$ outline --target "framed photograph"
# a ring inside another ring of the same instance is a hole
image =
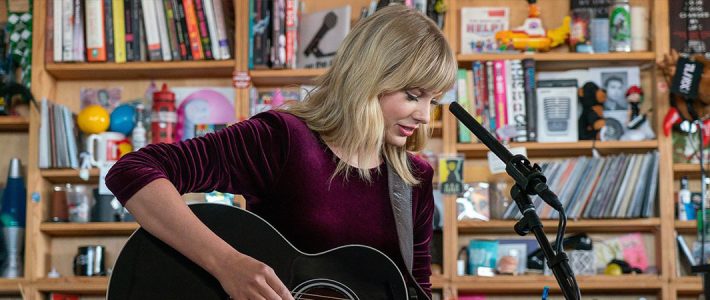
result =
[[[589,79],[607,92],[607,100],[604,104],[604,110],[621,110],[626,111],[629,106],[625,96],[626,92],[630,86],[635,85],[640,86],[640,72],[639,67],[616,67],[594,68],[589,68]],[[625,119],[623,124],[626,124]]]

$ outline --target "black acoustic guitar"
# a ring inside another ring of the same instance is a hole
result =
[[[418,285],[407,286],[404,276],[412,277],[408,272],[401,272],[392,260],[374,248],[358,245],[343,246],[317,254],[306,254],[297,249],[266,221],[248,211],[225,205],[200,203],[189,206],[199,219],[213,231],[237,250],[269,265],[288,288],[296,300],[319,300],[358,299],[363,300],[386,299],[429,299]],[[172,248],[141,228],[130,237],[118,257],[110,279],[107,294],[108,300],[133,299],[230,299],[217,280],[203,269]]]

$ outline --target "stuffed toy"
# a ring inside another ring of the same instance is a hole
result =
[[[642,111],[641,104],[643,101],[643,91],[638,85],[633,85],[626,91],[626,99],[629,104],[627,128],[621,138],[624,141],[635,141],[650,140],[655,138],[655,134],[647,121],[647,111]]]
[[[605,121],[603,115],[603,103],[607,100],[606,91],[592,82],[587,82],[582,88],[578,89],[578,95],[582,105],[582,110],[578,125],[578,135],[580,140],[585,140],[600,139],[600,131],[605,125]]]
[[[703,64],[703,71],[700,80],[697,99],[689,100],[671,93],[671,107],[664,118],[664,133],[667,137],[674,125],[680,124],[683,120],[693,121],[697,118],[703,121],[704,125],[703,140],[706,145],[710,140],[710,101],[710,61],[702,55],[694,55],[694,60]],[[663,73],[666,83],[670,85],[676,72],[676,65],[680,55],[674,50],[670,54],[664,55],[664,59],[658,64],[660,69]],[[688,108],[691,107],[692,111]]]

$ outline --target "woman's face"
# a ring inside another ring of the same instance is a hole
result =
[[[408,137],[413,135],[416,129],[422,124],[428,124],[430,117],[430,112],[432,104],[436,104],[436,95],[422,89],[414,89],[406,90],[383,94],[379,98],[379,100],[385,123],[385,142],[388,144],[401,147],[405,145]]]

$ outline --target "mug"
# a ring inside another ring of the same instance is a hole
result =
[[[105,247],[100,245],[88,245],[78,247],[78,252],[74,259],[74,275],[79,276],[106,276],[105,261]]]
[[[130,142],[124,134],[116,132],[105,132],[98,134],[92,134],[87,137],[87,148],[89,155],[91,165],[98,167],[101,166],[106,162],[116,162],[122,155],[131,151],[130,146]]]

